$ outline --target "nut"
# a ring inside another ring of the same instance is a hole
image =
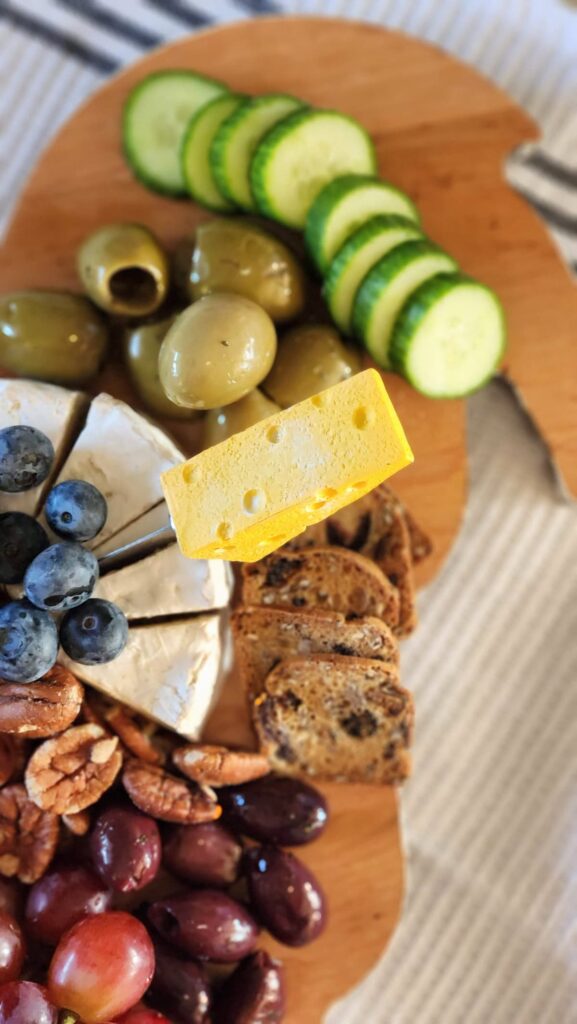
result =
[[[104,717],[107,724],[116,734],[130,753],[140,760],[153,765],[161,765],[164,761],[164,757],[160,750],[155,748],[150,732],[156,728],[150,723],[145,724],[143,719],[140,725],[138,721],[126,708],[118,704],[114,704],[104,712]]]
[[[216,787],[240,784],[259,778],[269,773],[270,767],[266,756],[256,752],[231,750],[225,747],[193,744],[177,748],[173,753],[172,759],[177,768],[185,775],[196,782]]]
[[[113,783],[122,765],[122,758],[117,737],[110,737],[97,725],[88,724],[74,727],[54,738],[47,740],[36,749],[29,761],[25,776],[26,787],[30,797],[39,807],[60,814],[74,814],[95,803]]]
[[[60,665],[56,665],[38,681],[22,684],[0,680],[0,731],[17,734],[29,738],[43,738],[51,736],[68,728],[76,718],[80,710],[83,696],[83,687],[73,674]]]
[[[56,814],[39,809],[28,796],[24,785],[18,784],[4,787],[0,792],[0,874],[9,877],[17,876],[23,883],[32,884],[44,874],[56,851],[59,833],[59,821]]]
[[[90,816],[86,810],[70,814],[63,814],[62,821],[69,832],[76,836],[82,836],[86,835],[90,828],[91,821]]]
[[[161,820],[183,824],[195,824],[214,820],[221,816],[222,810],[216,800],[215,795],[194,784],[190,784],[166,772],[161,768],[131,759],[125,764],[122,780],[125,789],[133,803],[143,812]]]
[[[18,773],[21,778],[21,772],[24,767],[26,754],[24,743],[16,737],[8,734],[0,733],[0,786],[4,785],[14,776]]]

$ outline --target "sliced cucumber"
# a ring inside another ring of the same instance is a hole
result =
[[[328,307],[337,326],[345,333],[350,333],[352,324],[352,313],[355,296],[365,276],[376,262],[396,246],[412,239],[422,237],[422,232],[418,226],[405,217],[391,214],[373,217],[347,239],[330,264],[326,275],[323,290]]]
[[[305,235],[305,243],[310,254],[321,273],[326,271],[330,262],[347,239],[370,218],[379,214],[396,214],[401,215],[418,224],[420,218],[414,203],[406,194],[386,182],[362,174],[346,174],[330,182],[318,195],[307,216]]]
[[[123,144],[126,157],[135,174],[147,185],[157,191],[173,195],[187,194],[180,159],[182,141],[190,119],[202,106],[217,96],[228,91],[224,84],[187,70],[152,73],[143,80],[129,93],[123,112]]]
[[[250,170],[252,192],[260,212],[276,219],[290,227],[300,229],[304,227],[309,210],[318,194],[329,181],[348,173],[370,175],[376,171],[376,157],[373,143],[364,128],[353,119],[334,111],[306,110],[293,113],[268,132],[255,152]]]
[[[183,141],[181,154],[182,170],[188,191],[195,200],[207,208],[217,212],[234,210],[234,205],[223,194],[216,183],[209,157],[211,146],[216,133],[223,122],[245,99],[242,95],[228,93],[216,97],[200,109],[193,117],[188,126]]]
[[[499,299],[489,288],[461,274],[443,273],[425,282],[409,297],[398,316],[391,340],[390,355],[392,367],[404,375],[417,390],[430,397],[462,397],[482,387],[495,372],[506,346],[506,327],[504,313]]]
[[[390,368],[388,351],[390,340],[396,319],[406,300],[423,282],[437,274],[458,269],[455,261],[430,241],[423,239],[406,242],[398,246],[378,261],[365,277],[357,293],[353,308],[353,330],[379,365],[384,368]]]
[[[255,210],[256,206],[252,195],[249,178],[250,163],[257,147],[265,134],[283,118],[303,106],[301,101],[287,94],[270,94],[246,100],[224,122],[216,134],[211,149],[210,159],[215,179],[222,194],[231,202],[247,210]]]

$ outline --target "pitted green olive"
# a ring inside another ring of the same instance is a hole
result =
[[[277,345],[274,325],[267,313],[253,302],[239,295],[224,293],[206,296],[182,312],[167,332],[161,347],[159,362],[160,382],[169,399],[177,404],[196,409],[211,409],[237,402],[261,382],[273,365]]]
[[[261,390],[257,388],[252,391],[241,400],[225,407],[211,410],[206,414],[204,425],[204,447],[208,448],[225,440],[229,437],[280,411],[280,407],[265,396]]]
[[[79,276],[90,298],[100,307],[110,313],[121,316],[142,318],[156,311],[165,299],[169,284],[169,269],[168,258],[157,240],[149,230],[137,224],[112,224],[100,229],[86,239],[78,251],[77,262]]]
[[[280,341],[274,366],[263,384],[263,388],[272,399],[284,408],[301,401],[350,377],[361,369],[360,356],[354,348],[344,344],[336,330],[328,325],[310,325],[296,327],[286,332]]]
[[[126,367],[136,390],[148,410],[155,415],[190,420],[199,415],[193,410],[176,405],[168,399],[161,385],[159,375],[159,355],[162,342],[175,317],[171,316],[155,322],[142,324],[131,328],[127,328],[123,337],[123,345]]]
[[[243,295],[260,305],[274,321],[282,323],[291,320],[303,310],[306,294],[306,284],[302,268],[289,248],[281,241],[249,221],[220,218],[201,224],[198,228],[190,268],[189,295],[194,300],[210,293],[227,291]],[[182,247],[183,265],[186,250]]]
[[[15,292],[0,297],[0,364],[4,369],[17,375],[58,384],[76,386],[90,381],[100,370],[105,358],[109,334],[105,321],[86,298],[72,294],[38,290]]]

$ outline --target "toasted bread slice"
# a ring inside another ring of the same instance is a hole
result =
[[[398,664],[399,653],[397,641],[389,627],[380,619],[366,618],[347,621],[342,614],[324,611],[293,611],[261,607],[240,608],[231,617],[236,654],[243,682],[250,699],[254,699],[262,690],[268,673],[282,660],[315,654],[333,654],[369,659],[373,658],[393,666]]]
[[[403,508],[406,524],[408,529],[413,566],[427,559],[432,553],[433,549],[433,545],[430,538],[406,507]]]
[[[324,521],[309,528],[290,542],[281,552],[288,550],[292,551],[331,545],[340,546],[373,560],[398,590],[399,596],[399,621],[395,628],[398,635],[405,635],[411,632],[416,624],[415,594],[413,577],[411,540],[403,506],[386,485],[381,485],[367,495],[336,513]]]
[[[369,659],[334,656],[313,656],[283,661],[267,675],[263,693],[255,700],[253,708],[254,721],[262,752],[266,754],[273,769],[288,775],[308,775],[329,781],[399,784],[410,774],[410,746],[414,714],[411,694],[399,685],[395,668]]]
[[[242,571],[242,600],[245,605],[262,605],[266,607],[289,608],[293,610],[314,608],[340,612],[349,617],[373,616],[382,619],[392,627],[397,627],[399,619],[399,596],[396,588],[373,562],[361,555],[334,546],[293,552],[283,551],[275,552],[258,562],[244,565]]]

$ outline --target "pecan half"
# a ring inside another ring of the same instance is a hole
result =
[[[122,778],[123,785],[131,800],[140,810],[160,820],[184,824],[193,824],[216,820],[223,812],[216,800],[215,795],[168,773],[161,768],[131,759],[125,765]]]
[[[57,815],[49,811],[42,811],[29,797],[23,784],[5,786],[0,792],[0,874],[9,877],[17,876],[23,883],[32,884],[44,874],[56,851],[59,833],[59,821]]]
[[[47,740],[36,749],[29,761],[25,776],[26,788],[31,799],[41,808],[60,814],[74,814],[95,803],[113,783],[122,765],[122,755],[118,748],[119,742],[116,737],[108,737],[98,725],[88,724],[71,728],[57,737]]]
[[[76,836],[82,836],[86,835],[90,828],[91,821],[90,816],[86,810],[84,810],[70,814],[63,814],[62,821],[69,832]]]
[[[44,738],[67,729],[77,717],[81,707],[83,695],[83,686],[70,671],[59,665],[55,665],[47,674],[37,681],[21,684],[0,680],[0,731],[17,734],[29,738]]]
[[[185,775],[196,782],[215,787],[240,784],[259,778],[269,773],[270,767],[266,756],[256,752],[232,750],[225,747],[195,744],[178,748],[173,752],[172,759],[177,768]]]
[[[16,737],[9,734],[0,733],[0,786],[4,785],[15,775],[17,771],[21,771],[25,763],[25,755],[24,744]]]
[[[107,725],[115,732],[129,752],[137,758],[150,764],[157,765],[164,763],[165,758],[161,751],[155,747],[153,740],[155,728],[152,723],[145,723],[145,719],[139,720],[125,708],[118,704],[114,704],[104,712],[104,717]]]

